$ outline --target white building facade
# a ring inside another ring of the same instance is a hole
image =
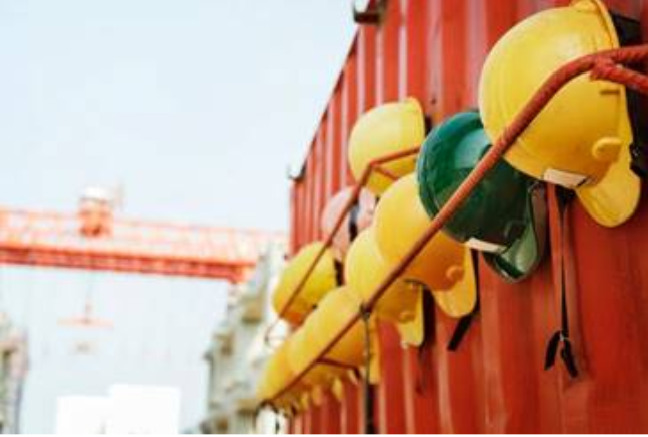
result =
[[[4,314],[0,314],[0,432],[4,434],[16,434],[20,432],[20,416],[24,383],[28,367],[27,337],[24,331],[16,327]]]
[[[257,413],[256,386],[265,363],[271,351],[265,340],[266,331],[276,317],[270,303],[271,293],[284,262],[284,247],[272,246],[261,256],[251,279],[246,283],[233,286],[230,291],[227,314],[225,320],[218,326],[213,335],[211,344],[205,355],[210,371],[209,379],[208,412],[206,419],[200,424],[200,430],[204,433],[274,433],[283,430],[283,421],[270,412]],[[285,326],[277,326],[273,335],[282,335],[285,331]]]

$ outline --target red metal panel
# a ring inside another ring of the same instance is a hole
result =
[[[307,210],[306,205],[306,184],[302,181],[294,184],[298,190],[298,204],[297,208],[298,214],[298,220],[302,223],[306,223],[306,214]],[[305,243],[306,239],[305,233],[307,228],[306,226],[300,225],[297,234],[298,241],[298,245],[292,248],[294,254],[297,250],[297,249]]]
[[[345,67],[342,85],[342,92],[340,118],[340,130],[339,128],[341,155],[340,160],[336,166],[340,174],[341,186],[346,186],[351,184],[353,180],[346,158],[347,156],[348,138],[352,124],[357,118],[358,107],[357,103],[358,99],[357,94],[357,49],[354,48],[350,54]]]
[[[323,409],[322,404],[318,405],[313,405],[309,412],[310,423],[309,424],[309,434],[317,434],[324,433],[324,421],[322,417]]]
[[[471,6],[466,8],[466,39],[465,79],[466,83],[465,98],[467,106],[476,108],[478,104],[478,84],[481,71],[481,66],[489,48],[489,40],[483,36],[487,34],[488,18],[486,11],[488,8],[488,0],[477,0],[471,2]],[[510,3],[502,2],[500,9],[500,13],[507,15],[507,10],[510,9]]]
[[[339,162],[339,142],[337,140],[335,131],[339,129],[339,122],[336,117],[339,117],[339,102],[340,96],[338,86],[330,99],[327,115],[326,126],[325,130],[326,134],[322,152],[322,163],[324,166],[322,173],[324,177],[322,203],[320,214],[328,199],[332,196],[339,183],[338,170],[330,163],[335,162]],[[324,238],[321,234],[319,238]]]
[[[343,162],[344,158],[343,147],[341,134],[342,124],[342,86],[338,86],[333,97],[332,108],[332,115],[330,118],[331,131],[330,132],[332,154],[329,155],[335,163]],[[343,181],[341,178],[341,173],[339,169],[339,165],[331,165],[328,169],[329,181],[329,190],[326,197],[330,197],[340,189],[343,185]]]
[[[441,101],[443,93],[442,61],[442,40],[441,36],[442,23],[441,10],[442,2],[436,1],[428,4],[427,10],[421,12],[425,15],[427,25],[426,44],[429,60],[426,66],[426,72],[427,84],[426,88],[429,98],[425,102],[425,108],[434,121],[438,120],[441,116]]]
[[[359,108],[361,114],[376,105],[376,31],[374,27],[368,26],[364,26],[359,29],[357,44],[359,57],[358,76],[359,89],[358,90]]]
[[[314,206],[316,199],[315,185],[317,181],[314,162],[316,158],[315,154],[312,151],[307,159],[306,172],[307,177],[304,182],[306,191],[305,196],[305,215],[304,219],[305,231],[305,238],[304,243],[312,241],[315,218],[314,213]]]
[[[356,48],[354,48],[350,54],[345,68],[343,85],[342,86],[342,101],[340,138],[341,144],[341,161],[336,165],[339,169],[343,186],[350,185],[353,179],[347,160],[348,138],[352,126],[358,116],[358,92],[357,61],[358,57]]]
[[[348,381],[344,381],[344,394],[340,408],[341,419],[340,417],[341,433],[346,434],[357,434],[363,432],[363,421],[360,413],[362,408],[361,403],[362,402],[361,393],[358,386]]]
[[[377,89],[380,97],[378,102],[387,102],[399,99],[399,59],[400,39],[401,17],[400,1],[396,0],[389,0],[388,5],[387,18],[381,27],[378,33],[377,59],[379,60],[380,75],[377,85]]]
[[[298,225],[301,223],[300,214],[301,210],[299,207],[301,203],[300,200],[300,185],[295,181],[293,181],[290,191],[291,203],[290,207],[291,211],[289,224],[290,228],[289,232],[290,238],[288,250],[288,254],[291,255],[295,252],[295,248],[299,247],[300,241],[299,235],[301,230],[303,227]]]
[[[313,146],[312,152],[309,158],[309,170],[312,177],[308,178],[309,192],[309,206],[308,215],[309,229],[307,238],[307,242],[311,242],[316,239],[317,229],[317,213],[320,194],[319,191],[319,183],[321,179],[321,175],[317,171],[317,164],[319,157],[319,150],[318,145],[320,141],[322,129],[319,131]]]
[[[335,119],[336,115],[338,97],[335,93],[331,98],[328,109],[328,115],[325,127],[326,135],[322,152],[322,162],[323,168],[322,172],[323,178],[323,191],[321,200],[323,201],[325,206],[326,200],[331,197],[334,192],[334,186],[337,182],[337,172],[332,163],[340,160],[334,160],[338,152],[334,133],[336,121]],[[324,238],[320,231],[318,238]],[[320,212],[324,209],[322,205]]]
[[[405,421],[405,403],[403,387],[403,350],[400,345],[400,339],[393,326],[380,323],[379,326],[381,377],[380,383],[377,388],[376,417],[379,433],[402,433],[406,432]]]
[[[426,35],[426,12],[429,7],[429,3],[425,0],[410,0],[402,3],[405,5],[405,40],[406,44],[401,44],[401,48],[405,47],[406,53],[406,65],[404,66],[405,72],[401,75],[405,78],[406,90],[406,95],[416,96],[422,103],[429,99],[426,93],[426,75],[429,62],[428,49]]]
[[[324,394],[322,404],[320,409],[321,433],[326,434],[339,434],[341,422],[340,416],[341,412],[340,404],[329,391]]]
[[[439,409],[437,393],[438,389],[437,371],[432,348],[428,346],[418,350],[410,347],[404,356],[405,370],[404,368],[405,382],[404,388],[406,395],[406,428],[408,433],[437,433],[441,431],[439,420]]]
[[[315,430],[313,429],[312,422],[313,415],[315,414],[315,408],[313,408],[303,413],[302,418],[301,428],[302,434],[311,434],[315,433]]]
[[[298,206],[299,202],[299,190],[297,184],[292,184],[290,191],[291,206],[290,215],[289,246],[289,252],[292,254],[299,243],[299,231],[301,227],[297,225],[300,223],[299,214],[299,210]]]
[[[444,118],[451,114],[466,108],[466,47],[467,43],[466,32],[468,25],[466,21],[467,13],[470,5],[466,5],[466,1],[473,2],[470,0],[461,0],[453,2],[441,2],[440,11],[442,24],[440,34],[442,45],[441,49],[442,57],[441,65],[443,82],[443,93],[441,111]]]
[[[648,325],[648,271],[640,250],[648,244],[648,233],[645,228],[648,211],[645,201],[638,213],[622,231],[597,227],[578,205],[574,205],[572,225],[573,235],[570,259],[574,265],[570,304],[579,346],[585,346],[579,351],[584,375],[576,392],[566,400],[569,408],[583,413],[582,422],[568,423],[570,430],[590,432],[645,432],[648,427],[648,418],[644,413],[648,407],[648,398],[646,394],[648,359],[645,342]]]
[[[306,183],[302,182],[298,184],[299,190],[299,220],[301,220],[301,223],[306,223],[307,217],[306,218],[307,211],[306,204],[307,200],[306,199],[307,195],[306,188]],[[306,237],[305,233],[307,229],[306,226],[300,226],[299,239],[299,246],[294,248],[295,252],[300,247],[306,242]]]
[[[552,308],[554,301],[550,294],[537,295],[529,292],[534,286],[552,282],[550,265],[547,261],[531,279],[516,285],[508,284],[489,272],[485,264],[481,264],[481,283],[482,309],[481,313],[482,341],[485,346],[483,374],[484,383],[487,432],[498,433],[510,432],[519,433],[536,432],[541,429],[545,432],[555,432],[558,402],[552,375],[543,371],[541,365],[544,353],[545,339],[549,337],[557,319],[555,314],[547,310]],[[547,407],[555,406],[543,415],[540,406],[542,399],[539,392],[541,387],[554,389],[546,393]],[[534,314],[534,302],[544,309],[542,314]],[[542,332],[540,339],[534,337],[534,332]]]
[[[315,145],[315,165],[317,169],[315,173],[317,182],[316,193],[316,199],[313,211],[313,228],[312,240],[319,240],[321,234],[319,218],[323,209],[327,196],[327,183],[328,173],[325,165],[326,159],[326,152],[329,148],[329,125],[330,115],[328,110],[322,121],[323,128],[319,130],[318,140]]]
[[[319,165],[321,157],[320,146],[325,129],[320,129],[315,143],[313,149],[313,154],[311,155],[312,171],[313,176],[311,181],[312,199],[310,211],[310,217],[311,227],[308,239],[311,242],[317,239],[319,230],[318,221],[320,200],[322,196],[321,189],[322,189],[321,184],[323,177],[322,173],[317,170],[322,167]],[[325,127],[325,122],[321,124]]]
[[[561,229],[555,204],[550,205],[550,235],[552,253],[530,279],[514,285],[501,280],[480,260],[481,311],[458,352],[447,352],[446,345],[457,323],[437,311],[432,343],[422,351],[411,349],[403,351],[392,329],[381,329],[382,382],[378,388],[377,416],[382,432],[648,432],[648,348],[644,347],[648,328],[648,261],[639,254],[648,244],[648,207],[644,200],[637,215],[625,226],[610,230],[597,226],[576,203],[572,206],[565,265],[573,339],[582,376],[572,381],[560,365],[549,371],[542,370],[546,342],[559,326]],[[568,0],[514,0],[503,2],[482,0],[390,1],[388,15],[381,27],[361,26],[316,139],[327,132],[334,138],[321,147],[334,148],[320,153],[315,144],[308,159],[304,180],[295,184],[293,195],[293,234],[301,246],[313,237],[319,207],[332,190],[321,191],[321,198],[315,199],[317,189],[325,175],[345,175],[347,167],[345,150],[348,133],[358,115],[378,103],[409,95],[419,98],[435,122],[455,112],[476,105],[478,80],[486,53],[503,33],[523,17],[543,8],[566,4]],[[327,395],[317,420],[315,410],[303,415],[302,432],[329,431],[338,424],[341,432],[361,431],[361,389],[347,382],[342,404]],[[648,2],[637,0],[610,0],[606,2],[620,12],[643,19],[642,25],[648,33]],[[328,152],[327,161],[317,158]],[[328,181],[329,186],[337,186],[335,180]]]

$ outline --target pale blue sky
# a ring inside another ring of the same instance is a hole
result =
[[[0,0],[0,205],[72,211],[83,188],[88,185],[125,186],[125,215],[136,217],[227,226],[286,229],[288,213],[287,166],[300,164],[353,36],[349,0]],[[179,384],[184,390],[183,426],[194,425],[204,410],[204,365],[199,358],[224,307],[225,285],[216,282],[4,267],[1,273],[2,307],[31,330],[32,367],[25,400],[24,431],[47,432],[53,429],[54,398],[62,394],[103,394],[110,382]],[[70,333],[56,324],[56,319],[80,313],[86,291],[92,288],[98,314],[116,323],[114,331]],[[78,356],[68,353],[77,335],[97,342],[97,352],[91,356]]]

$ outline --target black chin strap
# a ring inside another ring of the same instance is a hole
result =
[[[644,97],[639,93],[630,89],[626,89],[627,99],[627,104],[629,112],[633,134],[633,141],[630,147],[631,163],[630,168],[638,177],[645,178],[648,174],[648,124],[644,116],[646,107],[646,102]]]
[[[479,300],[476,301],[475,308],[470,313],[460,318],[456,325],[452,336],[447,346],[447,350],[454,352],[458,349],[479,311]]]
[[[575,360],[569,332],[569,321],[566,294],[566,282],[564,254],[565,250],[566,242],[565,234],[567,233],[568,221],[566,218],[566,210],[569,202],[573,197],[573,192],[560,187],[556,187],[556,196],[558,203],[561,230],[560,237],[560,247],[561,245],[560,258],[561,292],[561,327],[551,337],[547,345],[545,360],[545,370],[552,368],[555,364],[559,348],[562,344],[560,351],[560,356],[570,376],[574,378],[579,375]]]
[[[638,176],[644,178],[648,176],[648,121],[644,115],[648,105],[648,103],[642,94],[627,87],[626,86],[627,105],[633,136],[633,141],[630,146],[631,162],[631,170]],[[621,46],[627,46],[641,44],[643,40],[642,35],[642,30],[640,21],[612,12],[611,16],[613,24],[618,35]],[[643,72],[643,65],[632,65],[633,69],[639,72]]]
[[[344,264],[338,260],[334,260],[334,265],[336,280],[337,286],[340,286],[345,283],[344,278]]]
[[[349,211],[349,218],[348,227],[349,237],[349,241],[354,241],[358,234],[359,229],[358,228],[358,221],[360,209],[359,198],[354,203]]]
[[[474,320],[478,314],[480,309],[480,303],[479,296],[480,292],[478,264],[478,255],[476,251],[471,251],[471,256],[473,261],[473,265],[475,269],[476,287],[476,302],[473,310],[469,313],[461,317],[457,323],[455,329],[447,346],[447,350],[454,352],[458,349]]]

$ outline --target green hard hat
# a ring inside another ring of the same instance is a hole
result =
[[[456,240],[474,249],[482,251],[487,262],[499,274],[509,281],[521,280],[530,274],[540,262],[544,253],[546,238],[546,200],[544,184],[521,173],[501,159],[487,174],[444,227],[443,231]],[[428,214],[434,217],[492,145],[483,127],[479,114],[474,111],[458,113],[436,127],[424,141],[417,165],[417,174],[421,200]]]

